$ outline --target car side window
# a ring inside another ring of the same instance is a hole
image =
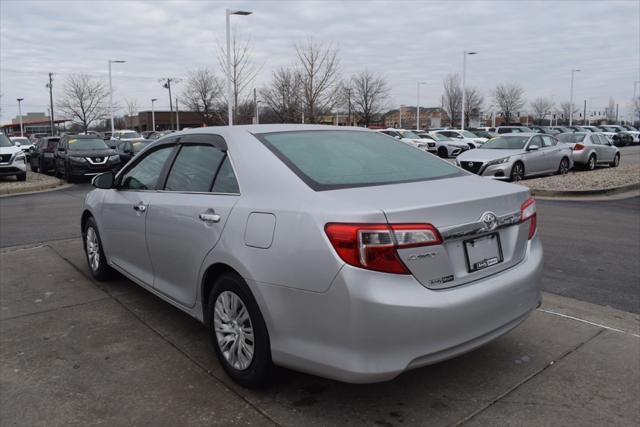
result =
[[[534,136],[531,140],[529,144],[529,146],[534,145],[538,146],[540,148],[544,147],[543,146],[543,144],[542,137],[538,136]]]
[[[546,135],[542,135],[543,142],[545,147],[552,147],[556,145],[555,140],[552,138]]]
[[[126,172],[122,178],[120,188],[132,190],[142,190],[155,189],[159,178],[161,174],[166,161],[174,148],[174,146],[167,146],[151,152],[139,161],[136,165]]]
[[[230,161],[228,156],[226,156],[222,165],[217,175],[212,191],[215,193],[239,193],[239,189],[236,177],[234,172]]]
[[[598,145],[602,145],[602,141],[600,139],[599,135],[595,134],[591,134],[590,136],[591,140],[592,143]]]
[[[164,190],[169,191],[209,192],[212,186],[216,173],[219,169],[225,157],[225,153],[218,148],[208,145],[184,145],[180,150],[169,173]]]

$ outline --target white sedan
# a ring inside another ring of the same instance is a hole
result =
[[[466,130],[448,129],[446,130],[439,130],[435,132],[448,137],[467,144],[470,149],[480,147],[483,143],[487,141],[487,138],[479,137],[471,132]]]

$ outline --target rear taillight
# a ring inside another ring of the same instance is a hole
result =
[[[525,221],[530,220],[529,224],[528,239],[531,240],[535,234],[537,226],[536,201],[532,198],[530,198],[522,204],[521,209],[521,222]]]
[[[437,245],[442,243],[442,239],[436,228],[429,224],[362,224],[340,223],[330,223],[325,226],[325,231],[332,245],[342,260],[351,265],[365,269],[398,274],[411,274],[408,270],[397,253],[397,249],[425,246]]]
[[[577,143],[576,143],[573,148],[573,151],[580,151],[580,150],[584,149],[584,145]]]

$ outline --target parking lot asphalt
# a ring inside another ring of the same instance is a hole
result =
[[[518,328],[487,346],[447,362],[408,372],[389,382],[370,385],[350,385],[282,369],[271,388],[251,391],[238,387],[225,376],[212,351],[206,330],[200,323],[123,278],[103,284],[91,282],[79,239],[66,239],[28,247],[4,249],[0,255],[2,270],[0,305],[0,425],[8,425],[280,425],[370,425],[387,426],[414,425],[637,425],[640,421],[640,409],[636,399],[640,392],[640,343],[639,316],[547,294],[542,307]],[[576,314],[592,319],[590,323],[566,317]]]

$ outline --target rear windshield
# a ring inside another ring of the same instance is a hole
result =
[[[270,133],[255,135],[261,141],[311,188],[318,191],[429,180],[463,175],[461,171],[452,165],[430,154],[376,132],[353,131],[313,130]]]
[[[560,142],[569,143],[575,143],[582,142],[586,135],[586,133],[564,133],[562,134],[556,136],[556,137]]]

